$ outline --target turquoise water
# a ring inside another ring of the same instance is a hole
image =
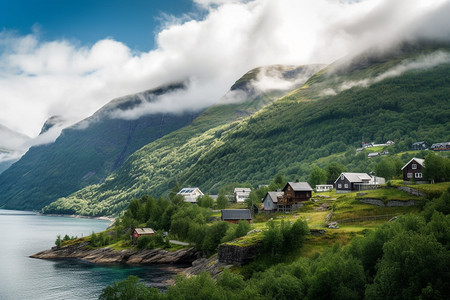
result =
[[[168,275],[164,270],[157,267],[137,267],[122,265],[99,265],[88,263],[73,259],[57,260],[45,260],[29,258],[29,255],[51,248],[54,244],[57,235],[84,236],[107,229],[108,221],[59,217],[39,216],[29,212],[5,210],[0,210],[0,299],[4,300],[9,299],[97,299],[105,287],[116,281],[124,279],[131,275],[136,275],[147,282],[155,282]]]

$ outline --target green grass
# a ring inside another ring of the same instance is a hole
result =
[[[360,196],[356,196],[356,199],[366,199],[370,198],[375,199],[379,199],[385,202],[394,200],[399,201],[420,200],[421,198],[410,194],[395,188],[383,188],[381,189],[371,190],[365,191],[361,191],[364,195]]]

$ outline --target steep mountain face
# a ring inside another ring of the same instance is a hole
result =
[[[239,126],[240,122],[257,112],[266,105],[284,94],[291,89],[302,86],[307,79],[324,66],[318,65],[313,66],[276,66],[254,69],[246,74],[232,86],[230,90],[217,105],[211,107],[199,115],[190,125],[180,129],[160,139],[158,143],[150,143],[134,154],[127,160],[123,166],[105,180],[103,184],[89,186],[66,198],[62,198],[48,206],[43,210],[48,213],[77,213],[85,215],[101,215],[114,213],[126,208],[131,197],[137,196],[157,190],[159,194],[173,187],[180,179],[181,175],[198,161],[202,159],[203,155],[222,142],[222,135],[231,129]],[[263,79],[265,83],[264,88],[259,85]],[[95,198],[96,205],[90,202]]]
[[[184,84],[176,84],[113,100],[89,118],[73,126],[63,130],[61,134],[54,143],[32,147],[20,160],[0,175],[0,207],[6,208],[29,209],[39,209],[61,197],[66,196],[88,185],[102,182],[106,176],[121,166],[128,156],[144,145],[191,123],[197,114],[187,113],[179,115],[161,114],[152,114],[133,119],[123,119],[115,118],[113,114],[124,112],[145,102],[154,101],[159,96],[185,88]],[[59,117],[53,117],[42,128],[43,133],[59,123]]]
[[[14,131],[0,124],[0,174],[4,171],[9,167],[21,157],[25,151],[24,145],[31,139],[29,137]]]

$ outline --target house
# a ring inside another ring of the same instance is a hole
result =
[[[336,190],[337,193],[342,193],[354,191],[358,191],[372,189],[376,189],[378,185],[385,183],[385,179],[381,177],[371,176],[366,173],[356,173],[342,172],[335,182]]]
[[[329,184],[323,184],[319,185],[316,185],[316,192],[322,192],[331,191],[333,189],[333,185]]]
[[[248,222],[249,223],[251,223],[252,219],[250,210],[248,209],[224,209],[220,211],[222,212],[221,220],[224,221],[237,224],[240,220],[244,220]]]
[[[427,147],[426,143],[423,141],[419,141],[421,142],[416,142],[412,144],[412,150],[420,151],[421,150],[425,150]]]
[[[412,181],[417,182],[427,182],[421,178],[423,178],[423,171],[425,167],[424,160],[425,159],[416,158],[412,158],[409,162],[402,167],[403,177],[404,183],[408,183]]]
[[[250,188],[235,188],[234,191],[234,197],[236,202],[245,202],[249,197],[251,190]]]
[[[153,236],[154,234],[154,230],[151,228],[135,228],[132,233],[132,238],[135,240],[142,236]]]
[[[431,150],[436,151],[450,151],[450,142],[442,142],[444,143],[440,143],[432,144],[431,149]]]
[[[269,191],[262,200],[263,204],[263,210],[267,212],[271,212],[278,211],[278,198],[283,198],[281,197],[285,194],[279,190],[280,191]]]
[[[187,202],[192,203],[196,203],[199,196],[203,196],[204,194],[199,190],[201,189],[194,187],[196,188],[184,188],[180,190],[177,194],[184,196],[184,201]]]
[[[288,182],[282,190],[283,192],[283,196],[278,198],[278,211],[291,211],[299,208],[303,206],[302,202],[305,202],[311,199],[313,189],[311,187],[308,182],[301,182],[295,181],[297,182]]]
[[[379,156],[381,154],[378,152],[372,152],[374,153],[369,153],[368,156],[368,158],[371,158]]]

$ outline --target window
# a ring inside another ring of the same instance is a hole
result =
[[[342,184],[338,184],[338,188],[342,188]]]
[[[417,169],[417,164],[412,164],[412,169]]]
[[[344,188],[348,188],[348,184],[344,184]]]
[[[422,178],[422,173],[415,173],[415,178]]]
[[[407,178],[413,178],[413,177],[412,173],[407,173]]]

